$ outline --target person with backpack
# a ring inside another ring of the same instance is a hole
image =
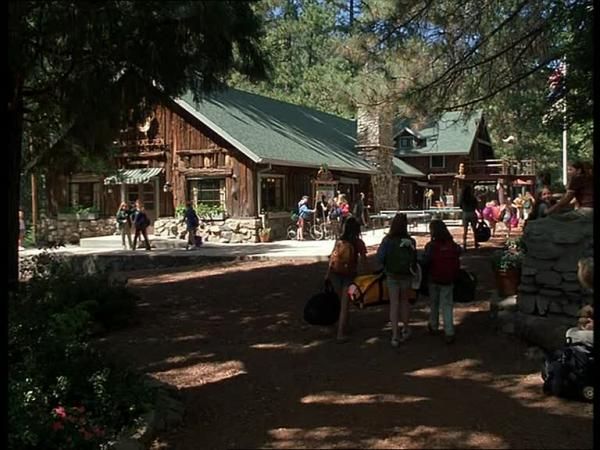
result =
[[[309,208],[307,204],[309,197],[305,195],[301,199],[298,204],[298,209],[297,232],[297,240],[304,240],[303,231],[305,222],[315,210]]]
[[[189,200],[186,204],[186,209],[184,213],[183,221],[186,226],[186,231],[188,235],[188,241],[186,246],[186,250],[192,249],[196,247],[196,234],[199,224],[199,219],[196,212],[193,207],[192,203]]]
[[[388,233],[383,239],[377,251],[377,259],[383,266],[387,281],[390,300],[390,317],[392,332],[391,345],[396,348],[400,342],[404,342],[411,334],[409,324],[410,307],[408,293],[415,273],[417,273],[416,242],[407,232],[407,216],[403,213],[397,213],[393,219]],[[399,332],[398,321],[399,309],[401,321],[404,325]]]
[[[431,221],[430,228],[431,241],[426,244],[422,261],[423,265],[427,267],[429,295],[431,303],[430,315],[428,323],[428,332],[434,335],[438,333],[440,307],[442,313],[445,338],[446,343],[453,343],[455,338],[453,319],[453,308],[454,300],[453,296],[454,282],[458,277],[460,269],[460,259],[461,249],[459,245],[455,243],[445,223],[440,219]]]
[[[133,222],[135,231],[132,250],[136,250],[137,244],[140,234],[144,237],[145,245],[146,250],[151,250],[147,234],[147,229],[150,224],[150,221],[144,209],[144,205],[138,199],[135,204],[136,209],[133,216]]]
[[[360,225],[355,218],[351,217],[345,222],[343,229],[342,234],[335,244],[332,252],[330,256],[328,268],[325,277],[325,281],[329,280],[340,299],[341,303],[340,315],[338,322],[337,338],[338,342],[343,342],[347,341],[347,337],[346,333],[348,322],[349,299],[348,294],[348,288],[358,273],[359,262],[363,264],[366,262],[366,258],[367,252],[365,243],[360,237]]]
[[[122,246],[124,250],[127,248],[126,243],[126,236],[130,249],[134,248],[133,247],[131,236],[131,232],[132,222],[131,218],[132,212],[126,202],[121,202],[119,209],[116,213],[116,220],[119,232],[120,232],[122,240]]]

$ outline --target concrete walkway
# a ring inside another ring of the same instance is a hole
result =
[[[334,241],[330,240],[315,241],[311,240],[301,241],[285,240],[266,243],[253,243],[225,244],[213,242],[206,242],[202,247],[187,251],[185,249],[186,240],[177,239],[168,239],[148,236],[153,247],[151,254],[155,255],[186,256],[229,257],[238,257],[244,259],[271,259],[275,258],[292,259],[326,260],[332,250]],[[54,253],[66,255],[117,255],[149,255],[142,247],[134,251],[121,249],[121,236],[105,236],[96,238],[82,239],[82,245],[69,245],[50,250]],[[367,231],[362,237],[367,246],[379,244],[387,230],[380,229]],[[41,253],[44,249],[27,249],[19,252],[20,257],[30,257]]]
[[[248,259],[298,259],[318,261],[327,260],[333,248],[334,241],[330,240],[315,241],[311,240],[302,241],[286,240],[264,243],[223,244],[214,242],[207,242],[202,247],[189,251],[185,250],[185,240],[170,238],[149,237],[153,249],[150,253],[146,251],[142,247],[135,251],[121,249],[121,236],[112,235],[81,240],[81,245],[69,245],[52,249],[53,253],[68,255],[108,255],[129,256],[144,255],[195,256],[218,257]],[[387,231],[386,229],[369,230],[361,235],[367,246],[378,245]],[[43,249],[27,249],[19,252],[20,257],[30,257],[41,253]],[[419,235],[427,232],[424,226],[421,230],[411,230],[412,234]]]

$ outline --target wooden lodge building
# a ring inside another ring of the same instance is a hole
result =
[[[488,162],[493,159],[493,151],[484,118],[480,112],[465,123],[455,114],[449,114],[417,131],[406,121],[392,121],[390,116],[375,108],[359,110],[357,122],[308,108],[233,89],[228,89],[205,96],[200,102],[195,102],[191,94],[159,104],[145,124],[123,131],[118,141],[117,172],[101,174],[78,173],[64,174],[49,186],[54,215],[67,206],[95,207],[105,217],[113,217],[120,202],[141,199],[153,222],[174,216],[177,207],[188,201],[222,208],[226,221],[244,221],[247,233],[235,242],[256,240],[256,229],[266,225],[272,228],[276,238],[281,238],[299,199],[304,195],[310,195],[312,206],[320,194],[330,195],[336,191],[344,192],[352,205],[359,192],[365,192],[372,212],[385,209],[423,208],[423,192],[431,187],[439,196],[451,189],[456,196],[463,180],[470,179],[469,171],[480,163],[485,166],[479,178],[491,175]],[[317,172],[323,164],[329,169],[328,181],[317,179]]]

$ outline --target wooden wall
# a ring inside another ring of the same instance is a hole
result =
[[[200,123],[186,111],[173,102],[165,106],[159,106],[156,111],[156,116],[159,122],[159,136],[170,146],[165,169],[166,180],[172,184],[173,190],[169,199],[173,208],[187,201],[186,177],[206,177],[225,178],[225,200],[228,215],[240,217],[248,217],[257,215],[256,207],[255,164],[248,158],[207,127]]]

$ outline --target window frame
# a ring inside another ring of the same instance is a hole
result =
[[[430,163],[429,165],[431,169],[443,169],[447,167],[446,162],[446,156],[444,155],[430,155]],[[440,165],[435,165],[433,164],[434,158],[442,158],[442,164]]]
[[[411,136],[400,136],[398,140],[398,148],[401,150],[405,150],[414,148],[414,138]]]
[[[193,205],[197,209],[197,205],[201,203],[207,205],[214,206],[218,206],[226,210],[226,202],[225,195],[226,181],[225,177],[194,177],[186,179],[187,188],[186,190],[187,198]],[[218,192],[218,201],[208,200],[210,201],[199,201],[199,197],[198,195],[202,190],[198,188],[198,184],[204,181],[219,181],[219,189],[207,189],[206,191]],[[195,188],[197,192],[193,192]]]
[[[266,212],[277,212],[286,211],[287,206],[287,202],[285,197],[287,182],[287,176],[282,174],[260,174],[258,178],[259,186],[259,193],[258,193],[260,205],[259,208],[259,213]],[[263,181],[270,178],[276,178],[281,180],[281,207],[274,206],[275,209],[266,209],[263,200]]]

